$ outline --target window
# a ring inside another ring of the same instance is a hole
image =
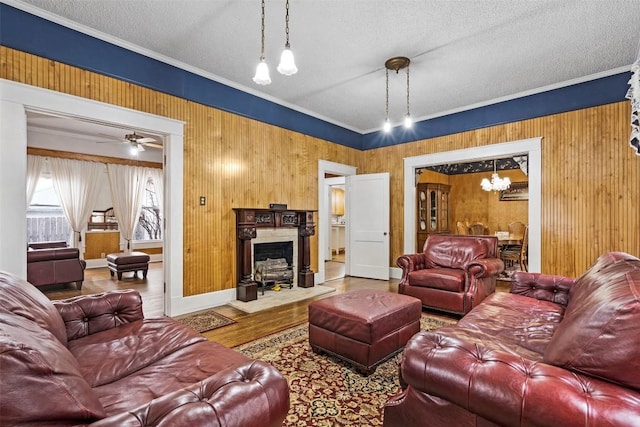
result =
[[[56,193],[53,186],[52,179],[43,175],[39,178],[33,198],[27,210],[27,242],[54,241],[68,241],[71,234],[71,227],[65,216]]]
[[[138,224],[133,237],[135,241],[150,240],[162,240],[162,221],[159,201],[154,184],[153,179],[149,177],[146,184],[145,193],[145,199],[141,211]]]

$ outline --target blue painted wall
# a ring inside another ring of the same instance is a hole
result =
[[[8,47],[119,79],[182,98],[346,146],[363,150],[371,149],[471,130],[511,122],[621,101],[625,99],[630,73],[623,73],[542,93],[415,123],[412,129],[396,128],[390,133],[374,132],[363,135],[214,81],[68,28],[4,4],[0,4],[0,43]]]

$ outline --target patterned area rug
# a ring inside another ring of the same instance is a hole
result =
[[[317,355],[311,349],[308,342],[308,323],[296,326],[235,348],[249,357],[265,361],[273,365],[287,378],[290,388],[291,409],[282,426],[377,426],[382,425],[384,403],[399,391],[398,364],[400,358],[399,354],[379,366],[371,376],[363,377],[347,364],[336,358],[326,355]],[[442,326],[453,324],[455,321],[431,317],[423,314],[421,321],[421,330],[432,330]]]
[[[191,327],[200,333],[208,331],[237,322],[220,314],[211,309],[202,311],[188,314],[189,315],[178,316],[174,319],[186,325]]]

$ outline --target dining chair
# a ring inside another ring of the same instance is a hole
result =
[[[488,227],[487,227],[481,223],[475,223],[471,225],[470,225],[468,230],[470,235],[488,235]]]
[[[509,236],[511,240],[512,239],[518,240],[523,238],[524,234],[525,226],[526,225],[519,221],[516,221],[509,224],[508,225]]]
[[[528,226],[525,226],[521,245],[513,245],[506,248],[500,251],[500,257],[506,265],[504,266],[513,266],[514,263],[519,263],[520,269],[522,271],[528,271]]]
[[[456,224],[457,234],[461,235],[465,235],[469,234],[467,226],[461,221],[458,221]]]

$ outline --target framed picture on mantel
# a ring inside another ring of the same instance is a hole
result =
[[[526,201],[529,199],[528,194],[528,182],[515,182],[511,184],[509,189],[500,191],[500,201]]]

